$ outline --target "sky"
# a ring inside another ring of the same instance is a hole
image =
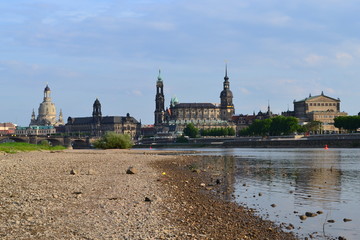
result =
[[[266,111],[269,102],[274,114],[293,109],[293,101],[317,95],[323,91],[325,95],[341,99],[341,110],[353,115],[360,111],[359,81],[360,71],[360,4],[354,0],[188,0],[14,0],[0,2],[0,82],[1,86],[0,101],[0,122],[12,122],[22,126],[29,126],[32,110],[37,113],[39,105],[42,101],[44,89],[47,83],[52,91],[51,95],[58,112],[61,108],[66,122],[68,117],[84,117],[92,115],[92,105],[97,97],[101,102],[103,116],[124,116],[128,113],[144,124],[154,124],[154,115],[156,83],[159,71],[164,82],[165,100],[168,107],[172,97],[176,96],[180,102],[202,102],[219,103],[227,62],[230,87],[233,93],[236,114],[249,114],[260,111]]]

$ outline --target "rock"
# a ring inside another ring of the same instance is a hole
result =
[[[200,185],[201,187],[205,187],[207,185],[205,183],[201,183]]]
[[[145,198],[145,202],[152,202],[152,200],[150,198],[146,197]]]
[[[193,169],[192,172],[199,173],[202,171],[199,169]]]
[[[276,206],[276,204],[271,204],[271,207],[275,208]]]
[[[134,167],[129,167],[126,172],[128,174],[137,174],[138,172],[138,170]]]
[[[258,192],[258,196],[262,196],[262,195],[261,191],[259,194]]]
[[[217,185],[221,184],[221,180],[219,179],[217,179],[216,182],[216,184],[219,184]]]
[[[317,213],[307,212],[304,214],[308,217],[314,217],[318,215],[316,214]]]
[[[352,221],[352,219],[344,218],[343,221],[346,222]]]
[[[335,223],[335,220],[331,220],[333,219],[326,221],[329,223]]]
[[[301,215],[300,218],[302,220],[306,220],[307,218],[307,216],[305,215]]]
[[[318,215],[323,214],[323,211],[319,211],[321,210],[317,211],[317,214],[320,214]]]
[[[97,173],[97,171],[93,169],[89,169],[87,175],[96,175]]]
[[[71,175],[78,175],[79,173],[79,171],[75,169],[71,169],[70,172]]]
[[[346,240],[346,238],[341,236],[340,237],[339,235],[338,240]]]

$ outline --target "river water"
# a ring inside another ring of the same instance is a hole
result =
[[[336,239],[340,236],[350,239],[360,239],[360,149],[265,149],[223,148],[215,149],[197,149],[202,152],[196,154],[206,156],[205,161],[211,162],[212,156],[222,156],[223,162],[227,169],[234,169],[227,174],[234,175],[230,183],[234,191],[235,201],[256,210],[257,214],[282,226],[285,231],[293,231],[301,238],[310,237],[317,239]],[[300,216],[307,212],[315,213],[319,212],[316,216],[301,220]],[[286,229],[291,224],[295,229]]]

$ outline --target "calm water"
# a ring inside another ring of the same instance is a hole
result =
[[[360,239],[360,149],[241,149],[201,149],[201,155],[209,155],[206,159],[210,163],[214,162],[212,155],[223,156],[222,164],[226,165],[226,169],[234,169],[230,171],[226,170],[234,177],[228,177],[228,183],[232,185],[236,201],[241,204],[257,210],[258,215],[275,222],[285,227],[291,224],[295,227],[294,231],[302,238],[311,236],[315,239],[331,239],[342,236],[348,239]],[[302,220],[298,217],[306,212],[316,212],[320,210],[324,213]],[[351,219],[352,221],[343,222],[344,218]],[[333,224],[327,221],[334,220]]]

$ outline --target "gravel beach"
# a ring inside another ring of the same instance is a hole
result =
[[[182,156],[158,155],[156,151],[125,150],[65,150],[9,154],[0,153],[0,239],[296,239],[293,235],[281,231],[271,223],[254,216],[252,212],[222,199],[224,187],[219,181],[213,185],[214,180],[208,172],[200,169],[189,169],[194,157]],[[129,167],[133,167],[133,174],[126,173]]]

